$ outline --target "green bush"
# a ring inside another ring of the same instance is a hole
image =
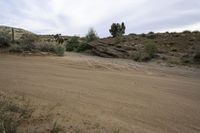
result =
[[[87,42],[91,42],[98,39],[99,38],[95,30],[91,28],[91,30],[90,28],[86,36],[87,37],[85,37]]]
[[[87,50],[91,48],[90,45],[89,45],[86,43],[79,43],[79,45],[76,50],[76,52],[82,52]]]
[[[3,32],[0,32],[0,47],[9,47],[11,42],[11,37],[7,34]]]
[[[76,51],[79,46],[79,44],[77,43],[67,43],[66,46],[66,51]]]
[[[79,46],[80,41],[79,43],[79,37],[75,36],[71,38],[66,45],[66,51],[76,51],[76,50]]]
[[[155,43],[153,42],[149,42],[145,44],[145,51],[148,55],[149,53],[149,55],[152,59],[155,55],[157,51],[157,48]]]
[[[82,52],[88,49],[90,49],[90,45],[89,47],[88,43],[84,42],[80,42],[79,39],[79,37],[75,36],[71,38],[66,45],[66,51],[69,51]]]
[[[111,26],[111,29],[109,30],[111,34],[113,37],[122,36],[124,33],[125,35],[125,30],[126,28],[124,23],[122,21],[122,24],[117,23],[113,23]]]

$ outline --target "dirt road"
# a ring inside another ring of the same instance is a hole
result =
[[[35,98],[39,104],[56,104],[62,107],[62,112],[73,113],[77,115],[77,119],[86,119],[97,122],[105,128],[119,128],[121,132],[150,133],[200,133],[200,69],[180,68],[172,68],[151,64],[139,64],[129,60],[111,59],[106,59],[76,54],[68,54],[64,57],[55,57],[51,56],[45,57],[20,56],[12,55],[0,55],[0,89],[4,91],[10,91],[23,94],[29,97]]]

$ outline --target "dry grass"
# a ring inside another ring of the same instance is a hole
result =
[[[23,123],[25,121],[30,118],[34,110],[30,107],[29,102],[25,101],[23,97],[12,97],[4,93],[0,93],[0,132],[3,133],[16,133],[18,129]]]

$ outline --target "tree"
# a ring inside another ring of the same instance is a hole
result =
[[[99,38],[96,32],[93,28],[90,28],[86,36],[86,41],[89,42],[96,40]]]
[[[117,23],[113,23],[111,26],[111,29],[109,30],[112,36],[115,37],[119,37],[123,35],[124,33],[125,35],[125,30],[126,28],[124,22],[120,23],[122,24]]]

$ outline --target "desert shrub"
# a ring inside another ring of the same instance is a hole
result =
[[[31,44],[23,44],[19,43],[21,44],[14,43],[16,44],[12,44],[9,48],[9,52],[13,52],[17,53],[29,51],[30,52],[36,52],[37,50],[36,45],[34,44],[29,43]]]
[[[23,51],[23,50],[20,44],[12,44],[9,48],[9,52],[18,53],[24,52]]]
[[[66,51],[76,51],[76,50],[79,46],[80,41],[79,43],[79,37],[75,36],[73,37],[67,42],[66,47]]]
[[[55,47],[55,53],[59,56],[63,56],[66,50],[66,47],[65,46],[61,44],[57,44]]]
[[[142,37],[146,37],[146,35],[147,34],[143,33],[139,35]]]
[[[149,53],[149,55],[152,59],[155,55],[157,51],[157,48],[155,43],[150,41],[151,42],[147,42],[145,45],[145,51],[148,55]]]
[[[36,46],[39,51],[46,52],[55,52],[55,47],[56,47],[54,43],[49,43],[51,42],[46,43],[44,42],[41,44],[37,44]]]
[[[49,43],[45,43],[39,44],[37,46],[38,51],[46,52],[50,52],[54,53],[59,56],[63,56],[65,51],[66,51],[65,45],[61,44],[50,43],[49,41]]]
[[[126,28],[124,23],[122,21],[122,24],[117,23],[113,23],[111,26],[111,29],[109,30],[111,34],[113,37],[122,36],[124,33],[125,35],[125,30]]]
[[[22,44],[26,44],[33,43],[37,42],[39,38],[38,37],[37,35],[31,34],[23,34],[20,38],[20,43]]]
[[[92,27],[90,30],[89,28],[89,30],[85,38],[86,38],[86,41],[89,42],[96,40],[99,38],[96,32]]]
[[[194,60],[195,62],[199,62],[200,64],[200,43],[197,43],[195,46],[195,51]]]
[[[152,58],[148,55],[150,54],[145,53],[147,52],[138,51],[133,53],[130,55],[130,58],[136,61],[141,62],[148,61]]]
[[[20,43],[21,47],[23,50],[23,51],[27,51],[34,52],[36,49],[36,45],[35,44],[38,40],[38,36],[33,34],[23,34],[20,39]]]
[[[13,98],[8,96],[1,93],[0,94],[0,133],[16,133],[18,128],[22,124],[24,120],[31,117],[33,110],[28,104],[18,104],[22,102],[20,99]]]
[[[21,47],[23,51],[35,52],[36,50],[36,45],[33,43],[23,43],[25,44],[21,44]]]
[[[145,44],[144,50],[142,49],[141,49],[136,52],[134,52],[130,54],[130,58],[136,61],[142,62],[144,61],[148,61],[155,57],[156,51],[157,53],[157,48],[155,44],[153,42],[149,42]]]
[[[90,44],[89,46],[88,43],[80,43],[76,51],[77,52],[83,52],[91,48]]]
[[[79,41],[79,37],[75,36],[73,37],[67,42],[66,47],[66,51],[69,51],[82,52],[90,48],[90,44],[89,46],[87,42],[83,42]]]
[[[10,46],[11,41],[11,37],[7,34],[3,32],[0,32],[0,47],[6,47]]]
[[[76,51],[79,46],[79,43],[67,43],[66,46],[66,51]]]
[[[66,49],[65,50],[65,45],[61,44],[50,43],[34,44],[15,44],[17,43],[13,44],[9,47],[9,52],[17,53],[21,53],[26,51],[33,52],[50,52],[54,53],[59,56],[63,56]]]

